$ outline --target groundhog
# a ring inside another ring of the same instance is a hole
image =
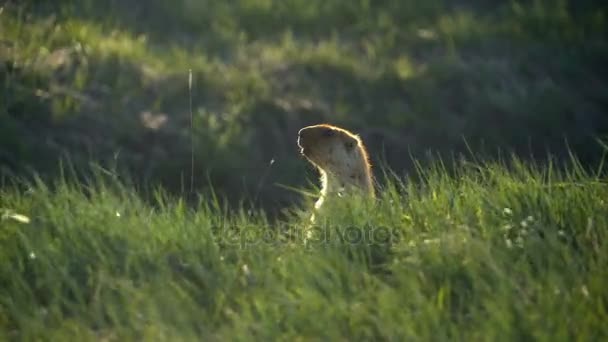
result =
[[[327,197],[334,194],[341,196],[345,193],[356,191],[360,191],[373,198],[375,194],[372,178],[371,169],[366,149],[361,139],[356,135],[344,129],[326,124],[304,127],[299,131],[298,144],[302,154],[320,171],[322,188],[320,196],[315,205],[316,210],[320,209]]]

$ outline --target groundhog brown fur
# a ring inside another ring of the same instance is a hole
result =
[[[359,191],[370,197],[374,197],[375,193],[372,179],[371,168],[367,151],[360,137],[342,128],[326,124],[320,124],[302,128],[298,135],[298,145],[303,156],[317,168],[320,173],[322,187],[320,197],[314,207],[319,210],[327,197],[334,194],[341,195],[355,191]]]

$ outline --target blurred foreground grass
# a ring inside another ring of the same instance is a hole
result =
[[[84,174],[90,161],[136,174],[139,184],[162,184],[174,193],[187,189],[190,172],[190,133],[189,102],[193,101],[196,190],[211,186],[236,201],[256,197],[265,208],[275,210],[289,204],[294,196],[275,184],[303,185],[304,162],[298,161],[295,140],[297,130],[307,124],[326,122],[341,125],[360,133],[369,146],[374,164],[385,163],[398,172],[414,170],[409,155],[419,158],[432,149],[445,157],[465,150],[464,137],[475,154],[493,157],[497,149],[512,151],[526,158],[543,158],[548,150],[558,158],[567,157],[566,142],[585,164],[593,165],[601,154],[594,138],[605,136],[607,130],[608,76],[607,11],[602,1],[370,1],[330,0],[146,1],[47,1],[7,1],[0,8],[0,165],[2,174],[25,175],[33,171],[53,179],[60,157],[67,158]],[[188,88],[188,70],[193,74],[192,97]]]
[[[156,191],[152,202],[144,201],[138,193],[111,174],[101,172],[89,183],[74,183],[67,176],[50,185],[39,182],[3,186],[0,195],[0,339],[39,340],[292,340],[296,339],[453,340],[574,340],[597,341],[608,339],[608,245],[608,185],[606,179],[582,170],[575,162],[563,173],[553,168],[533,168],[515,160],[509,170],[505,165],[460,163],[451,177],[440,163],[421,173],[419,182],[389,178],[375,205],[346,197],[330,208],[331,217],[318,217],[318,238],[304,246],[302,236],[308,224],[308,214],[294,210],[287,220],[269,220],[263,212],[224,209],[211,195],[201,196],[198,207],[186,206],[183,200]]]

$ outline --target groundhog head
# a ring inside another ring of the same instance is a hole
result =
[[[312,163],[322,170],[331,174],[343,175],[345,176],[351,174],[353,170],[360,169],[362,164],[367,165],[367,157],[361,141],[359,137],[343,129],[330,125],[322,124],[320,125],[309,126],[299,130],[298,145],[301,149],[301,153]]]

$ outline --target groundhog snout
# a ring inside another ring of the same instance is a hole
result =
[[[326,151],[326,147],[335,144],[336,130],[326,125],[316,125],[302,128],[299,132],[298,137],[298,145],[301,149],[300,152],[310,160],[315,160],[315,162],[320,162],[325,158],[328,151]]]
[[[314,140],[313,136],[314,134],[313,130],[309,128],[304,128],[299,131],[298,136],[298,145],[302,150],[302,152],[311,148],[311,145]]]
[[[314,126],[310,126],[301,129],[298,134],[299,138],[298,140],[304,142],[316,141],[322,138],[329,138],[335,136],[335,130],[326,127]]]

